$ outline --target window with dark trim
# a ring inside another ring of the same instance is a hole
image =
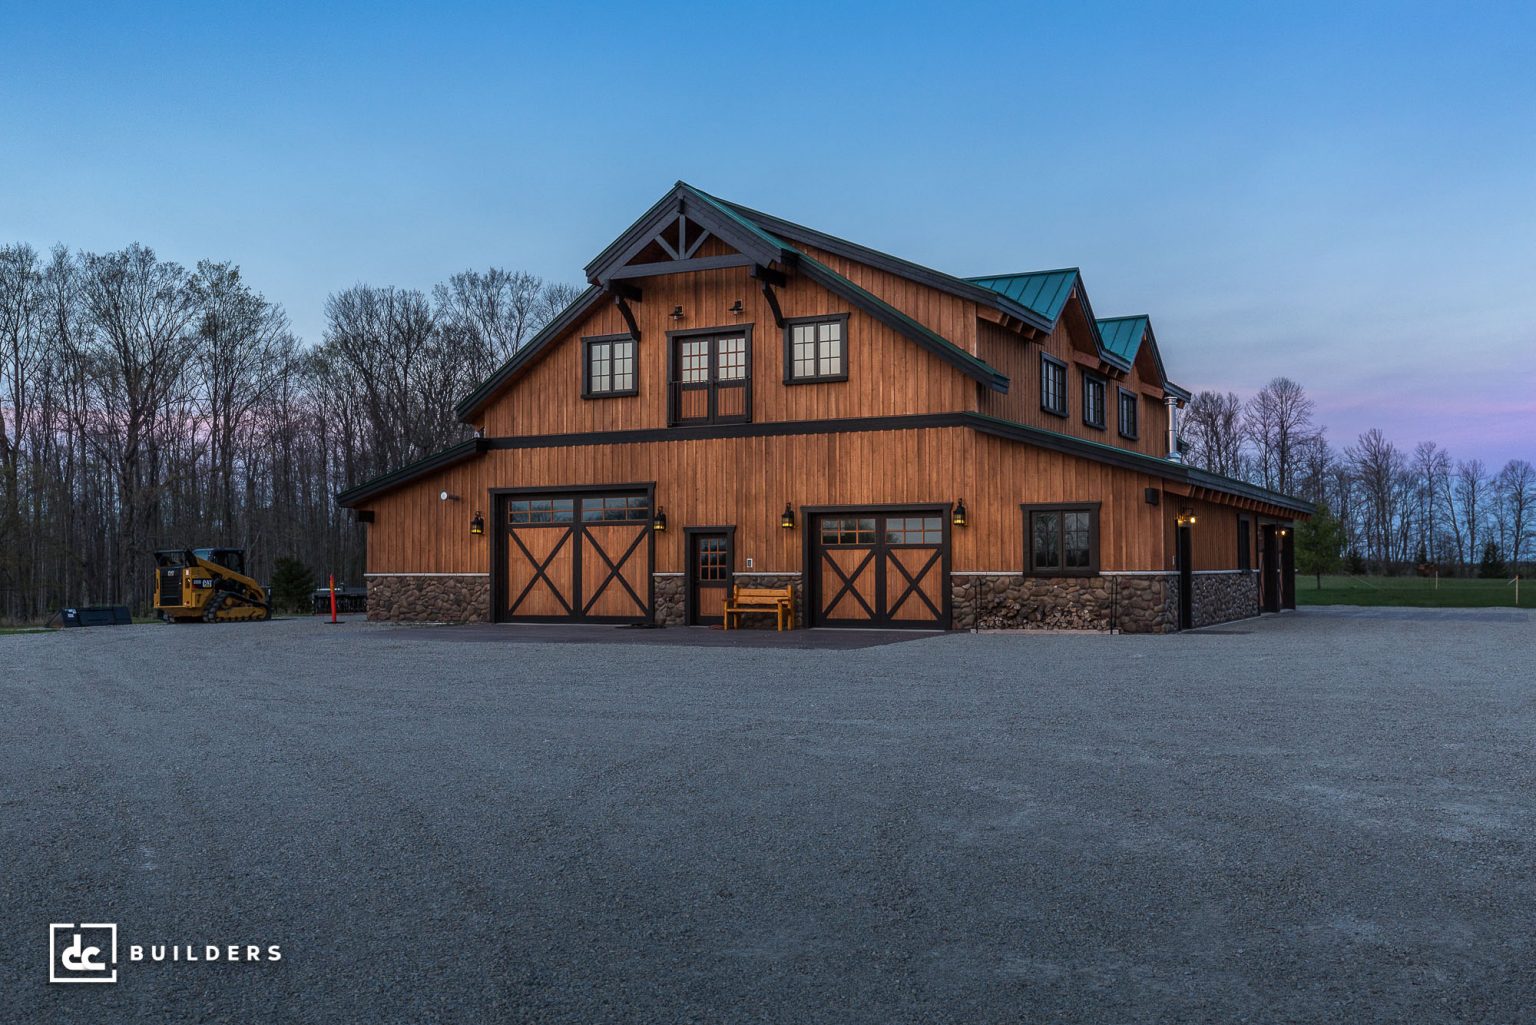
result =
[[[636,342],[630,334],[584,338],[583,397],[592,398],[637,395]]]
[[[784,383],[789,384],[840,381],[848,380],[847,328],[848,314],[789,319],[785,324]]]
[[[1085,424],[1101,429],[1105,427],[1106,380],[1102,378],[1084,373],[1083,380],[1083,420]]]
[[[1024,562],[1026,574],[1054,576],[1095,575],[1099,570],[1099,503],[1022,505],[1024,517]]]
[[[1251,553],[1250,522],[1247,517],[1239,516],[1237,520],[1237,568],[1242,571],[1251,571]]]
[[[1042,353],[1041,358],[1041,407],[1047,411],[1060,416],[1068,416],[1067,379],[1067,365],[1063,362]]]
[[[1120,435],[1127,438],[1134,439],[1138,437],[1138,427],[1139,397],[1135,392],[1122,388],[1118,391],[1118,429]]]
[[[669,333],[669,422],[673,425],[749,422],[751,418],[751,324],[727,330]]]

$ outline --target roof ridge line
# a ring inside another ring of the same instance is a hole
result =
[[[1075,273],[1081,276],[1081,266],[1070,266],[1052,269],[995,274],[987,274],[968,277],[960,279],[970,282],[1003,278],[1027,277],[1066,273]]]

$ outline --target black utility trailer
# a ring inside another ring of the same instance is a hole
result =
[[[339,586],[335,589],[336,609],[337,613],[367,613],[367,592],[365,587],[353,587]],[[313,614],[330,614],[330,589],[322,587],[314,590],[312,594]]]

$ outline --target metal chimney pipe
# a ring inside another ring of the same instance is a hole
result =
[[[1173,395],[1167,395],[1164,400],[1167,409],[1168,435],[1167,439],[1168,451],[1167,459],[1172,462],[1182,462],[1179,446],[1178,413],[1179,403]]]

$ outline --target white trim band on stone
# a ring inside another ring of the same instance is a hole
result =
[[[449,573],[427,572],[377,572],[377,573],[364,573],[364,578],[373,577],[488,577],[490,573]]]
[[[802,574],[797,571],[792,572],[778,571],[761,571],[754,569],[741,569],[732,571],[734,576],[800,577]]]
[[[653,577],[684,577],[686,574],[679,572],[653,572]]]

